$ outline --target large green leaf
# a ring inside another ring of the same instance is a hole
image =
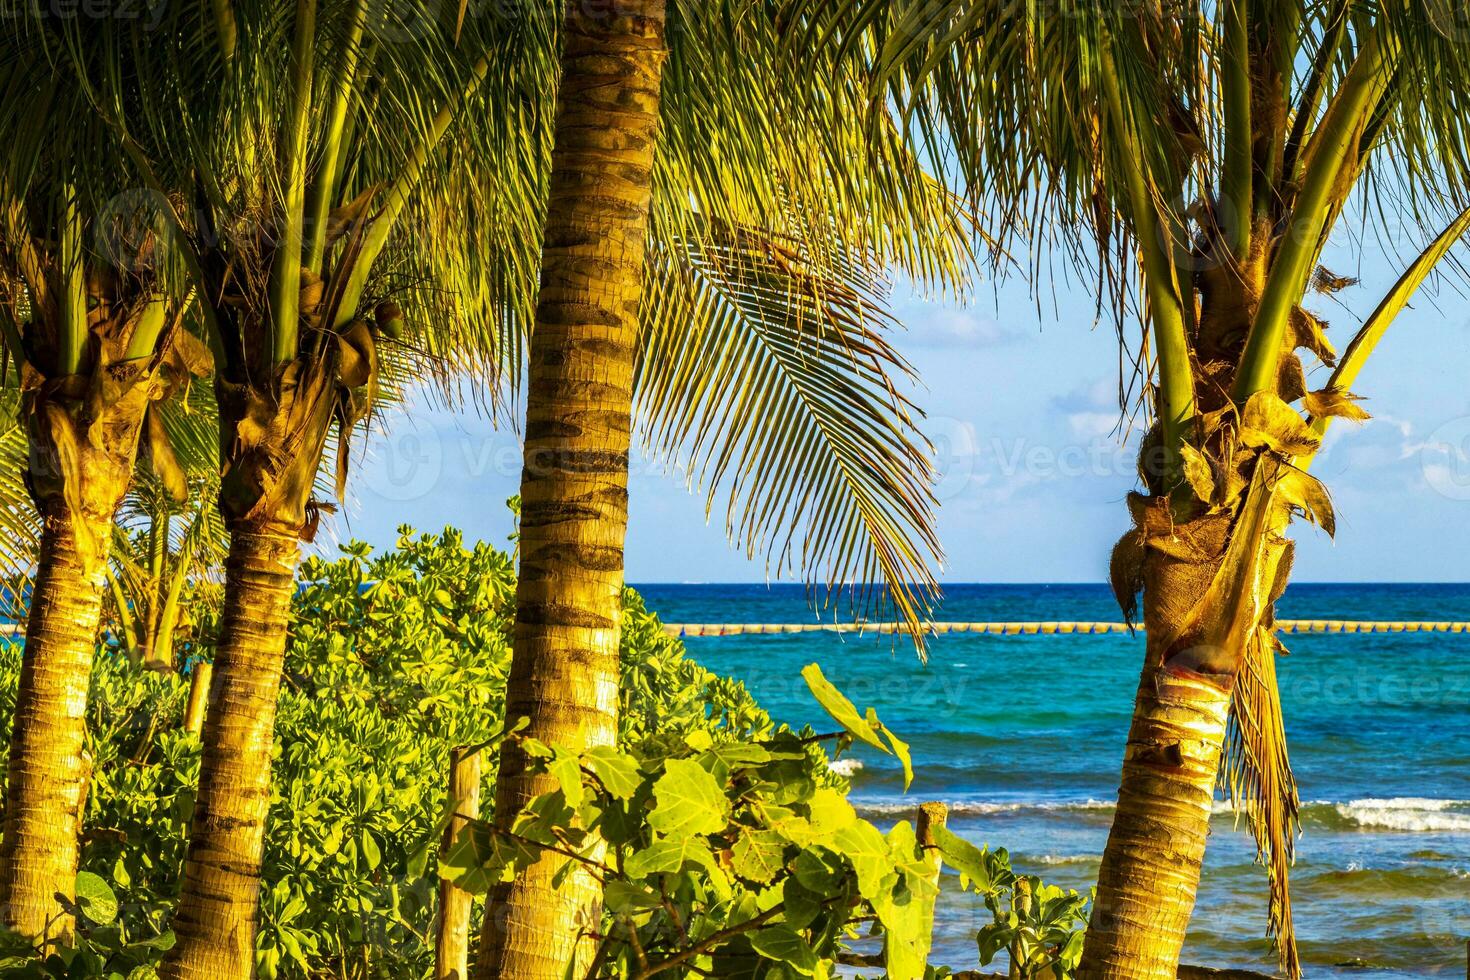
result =
[[[693,760],[673,759],[666,762],[665,773],[654,784],[653,792],[656,804],[648,819],[651,826],[670,838],[679,839],[695,835],[715,833],[725,828],[729,818],[729,802],[721,787],[711,774]]]
[[[751,933],[751,946],[763,956],[786,964],[802,975],[810,977],[818,968],[818,957],[808,942],[792,928],[782,923],[758,929]]]
[[[802,669],[801,673],[815,699],[847,733],[886,753],[890,751],[879,738],[871,725],[859,713],[851,701],[826,679],[818,664],[812,663]]]

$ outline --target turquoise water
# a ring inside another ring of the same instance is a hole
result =
[[[1112,815],[1123,743],[1142,654],[1142,640],[1124,635],[1003,637],[953,634],[933,638],[927,666],[891,637],[820,634],[688,638],[689,651],[709,668],[743,680],[773,715],[795,725],[822,719],[797,672],[812,660],[862,707],[870,704],[913,748],[918,778],[904,797],[895,765],[877,753],[857,752],[853,794],[876,820],[934,798],[951,804],[951,827],[976,842],[1008,847],[1018,868],[1067,887],[1091,886]],[[1293,882],[1294,908],[1305,968],[1309,977],[1464,977],[1470,925],[1470,634],[1400,634],[1285,636],[1291,652],[1278,667],[1294,767],[1306,807]],[[1274,960],[1265,939],[1265,881],[1247,832],[1225,812],[1217,814],[1185,960],[1194,964],[1270,969]],[[1283,618],[1470,620],[1470,585],[1394,585],[1294,585],[1281,604]],[[938,620],[1118,620],[1118,612],[1106,587],[1082,585],[948,586]],[[639,585],[651,607],[669,622],[812,622],[800,587]],[[973,935],[986,914],[949,891],[936,929],[936,960],[962,969],[975,966]]]

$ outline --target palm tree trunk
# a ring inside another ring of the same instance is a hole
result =
[[[73,922],[53,897],[58,893],[72,899],[78,858],[78,838],[87,768],[83,758],[87,696],[105,583],[106,550],[88,555],[78,546],[71,514],[62,505],[60,514],[47,514],[28,616],[24,653],[11,734],[3,832],[0,842],[0,918],[7,927],[37,941],[68,941]],[[98,549],[105,549],[110,539],[109,523],[99,521],[89,530]]]
[[[1285,543],[1279,522],[1255,528],[1238,521],[1228,550],[1223,527],[1203,521],[1178,525],[1177,536],[1220,558],[1186,560],[1149,549],[1143,562],[1147,648],[1126,749],[1116,812],[1100,868],[1094,907],[1077,976],[1084,980],[1174,980],[1193,908],[1207,841],[1233,687],[1249,639],[1260,624],[1270,622],[1272,604],[1285,583],[1276,581]],[[1191,630],[1181,642],[1181,629],[1201,603],[1252,610],[1243,627]],[[1216,579],[1245,583],[1228,594],[1210,593]]]
[[[203,738],[200,783],[192,820],[181,898],[173,923],[178,940],[159,973],[170,980],[242,980],[252,977],[261,856],[269,799],[271,747],[299,543],[295,536],[234,530],[226,570],[226,595]]]
[[[1194,903],[1205,850],[1230,696],[1210,679],[1177,675],[1156,664],[1156,652],[1150,643],[1137,696],[1126,752],[1117,808],[1099,874],[1096,900],[1087,933],[1079,979],[1174,980]]]
[[[634,0],[614,5],[568,5],[543,261],[543,282],[530,350],[516,621],[506,718],[530,718],[527,736],[578,750],[615,743],[629,440],[637,328],[651,192],[664,44],[664,0]],[[595,878],[575,872],[558,886],[554,881],[564,861],[548,856],[509,883],[493,889],[488,899],[476,976],[504,980],[542,980],[564,977],[572,963],[589,957],[587,934],[600,926],[601,892]],[[496,815],[507,820],[555,781],[528,773],[526,757],[514,742],[505,747],[496,787]]]

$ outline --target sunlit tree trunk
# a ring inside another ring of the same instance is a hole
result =
[[[299,544],[296,536],[234,531],[227,563],[224,607],[204,729],[200,782],[190,833],[183,888],[173,926],[179,940],[161,972],[164,977],[215,980],[253,976],[254,939],[257,919],[260,863],[270,796],[270,769],[273,732]]]
[[[1147,630],[1145,657],[1126,748],[1116,812],[1099,871],[1096,898],[1078,976],[1087,980],[1174,980],[1196,898],[1220,769],[1233,688],[1251,636],[1270,623],[1272,600],[1285,583],[1276,581],[1285,546],[1280,520],[1260,528],[1241,518],[1227,550],[1227,527],[1220,522],[1196,521],[1179,525],[1175,538],[1218,558],[1188,560],[1149,548],[1144,563],[1144,619]],[[1200,622],[1196,607],[1217,597],[1220,605],[1248,610],[1240,619],[1205,620],[1205,627],[1191,632],[1184,624]],[[1243,585],[1232,593],[1210,595],[1212,582],[1239,580]]]
[[[159,971],[168,980],[245,980],[252,976],[261,862],[269,804],[274,727],[301,538],[310,537],[316,521],[310,499],[337,397],[336,368],[329,355],[294,361],[277,369],[274,378],[244,384],[222,375],[215,384],[221,415],[222,476],[219,508],[232,537],[226,568],[224,604],[203,733],[200,780],[191,826],[181,896],[173,924],[178,939]]]
[[[660,78],[664,53],[664,0],[636,0],[614,5],[568,5],[540,295],[530,354],[514,652],[507,696],[507,719],[530,718],[528,736],[577,749],[615,742],[623,554],[627,515],[627,468],[637,325],[652,184]],[[559,885],[553,882],[564,861],[548,856],[489,896],[476,975],[487,980],[548,980],[565,976],[571,963],[588,958],[588,934],[600,926],[601,888],[589,874],[574,872]],[[554,781],[527,773],[526,757],[511,743],[504,753],[496,788],[496,815],[507,820]]]
[[[78,836],[86,767],[82,757],[90,671],[96,643],[104,582],[103,557],[80,555],[69,514],[47,518],[27,624],[24,654],[11,735],[3,838],[0,842],[0,903],[6,926],[34,939],[68,939],[73,925],[54,898],[57,892],[71,899],[78,858]],[[101,525],[90,532],[103,543],[110,528]]]
[[[45,523],[27,621],[25,646],[12,725],[0,853],[0,923],[39,942],[69,938],[73,924],[54,896],[73,897],[78,857],[78,835],[89,767],[83,757],[88,688],[99,625],[113,518],[131,479],[147,397],[146,384],[127,376],[134,384],[94,416],[39,387],[23,407],[30,444],[27,484]]]

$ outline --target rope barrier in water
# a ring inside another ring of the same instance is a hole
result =
[[[904,626],[894,623],[778,624],[711,624],[667,623],[662,628],[671,636],[690,637],[803,633],[816,632],[889,634],[902,632]],[[963,633],[995,635],[1122,634],[1129,632],[1129,626],[1120,622],[945,622],[929,624],[925,631],[934,634]],[[1275,625],[1279,632],[1291,634],[1324,633],[1387,633],[1410,632],[1457,633],[1470,632],[1470,622],[1315,620],[1278,620]]]

